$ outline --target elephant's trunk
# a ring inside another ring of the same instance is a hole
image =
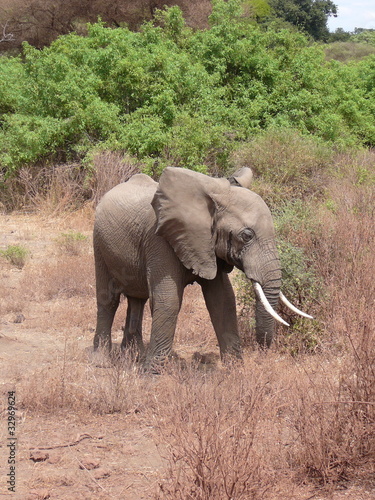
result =
[[[266,309],[264,302],[257,289],[257,286],[261,288],[257,282],[255,285],[256,295],[256,339],[260,346],[265,347],[270,347],[272,341],[275,334],[276,326],[276,322],[273,316]],[[279,287],[274,287],[270,288],[264,288],[263,290],[266,300],[271,308],[272,308],[274,313],[278,316],[275,310],[278,304],[280,290]],[[279,316],[277,319],[287,325]]]

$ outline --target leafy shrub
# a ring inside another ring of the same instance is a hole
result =
[[[268,141],[275,128],[293,129],[305,135],[312,134],[330,143],[337,141],[341,144],[375,144],[374,63],[371,57],[349,65],[335,61],[327,62],[323,48],[311,44],[305,36],[282,29],[263,30],[244,16],[240,0],[214,2],[209,29],[194,31],[186,27],[181,11],[173,7],[157,14],[155,23],[145,23],[140,31],[134,33],[127,28],[110,29],[99,23],[87,26],[87,36],[80,36],[74,33],[60,37],[49,46],[38,50],[25,43],[22,57],[1,57],[0,62],[2,77],[0,84],[0,166],[3,176],[9,177],[25,166],[51,162],[76,162],[91,156],[93,151],[110,149],[125,152],[147,162],[158,160],[163,166],[169,162],[198,169],[224,172],[230,167],[229,156],[244,141],[248,141],[264,130],[270,130]],[[286,150],[286,141],[299,142],[298,134],[285,133],[284,144]],[[295,179],[297,165],[292,163],[286,179]],[[309,178],[312,166],[308,164],[304,169],[305,178]]]
[[[56,238],[56,242],[63,253],[67,253],[69,255],[79,255],[82,250],[82,244],[87,241],[88,237],[82,233],[73,231],[70,231],[66,233],[62,233]]]
[[[275,228],[278,236],[277,243],[282,271],[282,292],[297,308],[316,317],[317,307],[325,301],[325,296],[322,279],[315,267],[315,262],[309,251],[320,229],[320,225],[307,202],[298,199],[281,206],[274,217]],[[277,338],[278,347],[292,354],[315,351],[322,339],[323,331],[321,321],[307,320],[294,313],[280,302],[281,316],[290,324],[289,328],[279,326],[279,334]],[[240,318],[241,330],[245,331],[244,344],[250,343],[248,337],[254,338],[255,322],[248,319],[254,316],[255,295],[251,284],[242,273],[236,278],[237,294],[237,301],[242,307]]]
[[[375,46],[375,30],[371,29],[366,30],[366,29],[361,30],[360,28],[356,34],[351,37],[351,41],[352,40],[359,43],[366,43],[370,45]]]
[[[10,245],[4,250],[0,250],[0,255],[6,259],[13,265],[19,268],[23,268],[26,262],[26,260],[30,252],[25,248],[19,245]]]
[[[290,242],[283,240],[279,240],[278,245],[283,274],[282,286],[282,290],[285,296],[295,305],[300,309],[312,315],[316,304],[323,300],[324,295],[323,290],[322,281],[318,276],[316,272],[309,262],[305,251],[301,248],[294,246]],[[292,326],[283,329],[282,335],[278,335],[278,345],[286,349],[292,354],[305,351],[313,352],[318,346],[322,336],[322,327],[319,321],[311,320],[307,320],[292,312],[286,306],[282,305],[282,317]]]
[[[207,168],[204,166],[209,164],[211,173],[225,173],[229,153],[231,147],[230,142],[225,136],[225,128],[221,125],[210,122],[199,115],[193,116],[181,113],[176,119],[171,138],[167,145],[168,158],[173,165],[192,169],[207,173]]]

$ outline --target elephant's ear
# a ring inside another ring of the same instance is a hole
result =
[[[168,241],[185,267],[192,270],[194,274],[207,279],[213,279],[217,273],[217,267],[215,249],[215,232],[214,228],[216,213],[222,200],[229,196],[230,185],[226,179],[215,179],[202,174],[181,168],[167,167],[163,172],[160,178],[159,185],[152,202],[157,218],[157,226],[156,233]]]
[[[228,178],[229,181],[232,186],[237,186],[246,188],[250,188],[251,182],[252,184],[253,174],[251,169],[247,167],[242,167],[241,169],[235,172],[232,176]]]

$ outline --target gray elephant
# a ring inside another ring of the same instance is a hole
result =
[[[275,332],[275,319],[285,323],[275,311],[280,296],[281,276],[280,263],[276,247],[274,228],[270,211],[262,198],[248,189],[252,179],[251,169],[243,168],[229,179],[212,177],[186,169],[169,167],[163,171],[158,184],[145,174],[136,174],[128,181],[118,185],[105,194],[97,207],[94,231],[94,244],[97,303],[97,322],[94,344],[95,351],[101,346],[111,349],[111,327],[122,293],[127,297],[128,305],[122,348],[133,346],[143,353],[142,320],[145,302],[149,299],[152,317],[151,335],[145,363],[147,369],[156,369],[171,352],[177,319],[185,286],[196,281],[200,284],[217,338],[222,358],[230,357],[241,358],[241,348],[237,324],[235,297],[228,275],[234,266],[241,270],[254,285],[257,297],[256,308],[256,339],[261,346],[269,347]]]

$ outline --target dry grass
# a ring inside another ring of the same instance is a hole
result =
[[[290,129],[270,129],[257,136],[244,145],[232,155],[232,162],[236,167],[247,166],[251,168],[255,175],[253,189],[262,196],[270,207],[277,209],[288,200],[318,196],[323,192],[326,181],[326,170],[332,161],[332,150],[320,141],[313,137],[303,137],[298,131]]]
[[[341,42],[336,42],[328,44],[325,49],[326,55],[327,60],[337,60],[343,62],[347,62],[355,60],[359,60],[374,54],[375,52],[375,48],[371,44],[367,43],[362,43],[346,41]]]
[[[29,299],[37,301],[50,301],[54,299],[67,299],[73,297],[94,297],[94,272],[92,255],[76,256],[64,255],[66,256],[46,262],[43,266],[39,265],[31,267],[25,275],[22,284],[23,289],[28,291]]]
[[[83,254],[84,250],[87,252],[88,243],[91,245],[91,237],[90,239],[79,231],[71,231],[60,233],[59,235],[55,240],[61,254],[65,255],[76,256]]]
[[[142,410],[149,399],[148,381],[140,376],[137,368],[131,361],[131,357],[113,355],[111,359],[94,357],[90,349],[83,353],[77,349],[77,342],[66,337],[63,349],[53,367],[45,367],[33,374],[32,379],[24,382],[20,388],[22,403],[22,407],[35,414],[55,414],[60,411],[66,413],[77,407],[77,413],[82,416],[88,412],[95,415],[118,413],[132,413]],[[41,391],[40,387],[45,385],[49,387],[49,391]]]

